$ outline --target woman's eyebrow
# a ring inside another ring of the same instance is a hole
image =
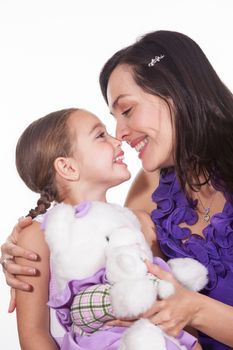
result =
[[[114,101],[111,107],[111,110],[116,109],[118,104],[119,104],[119,100],[122,98],[127,97],[130,95],[128,94],[120,94]]]

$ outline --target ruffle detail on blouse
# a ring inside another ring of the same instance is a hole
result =
[[[197,202],[188,200],[182,191],[175,173],[173,169],[167,172],[161,174],[160,183],[158,187],[152,194],[152,200],[157,204],[157,208],[151,212],[151,217],[156,226],[157,236],[161,248],[165,255],[170,258],[183,257],[188,257],[196,259],[208,268],[209,274],[209,282],[206,288],[208,290],[214,289],[220,276],[224,278],[228,270],[233,271],[233,206],[227,201],[224,207],[223,212],[213,215],[208,226],[203,230],[204,238],[197,234],[192,234],[189,228],[183,228],[179,226],[182,223],[189,225],[195,224],[199,218],[195,209]]]

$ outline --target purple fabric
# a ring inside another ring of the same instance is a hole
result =
[[[84,201],[74,207],[75,209],[75,217],[77,218],[85,216],[88,212],[91,206],[91,202],[89,201]]]
[[[62,294],[55,294],[51,295],[48,305],[56,310],[57,318],[66,331],[66,333],[63,339],[57,339],[61,350],[82,350],[86,349],[95,350],[117,350],[119,346],[121,337],[126,328],[124,327],[108,327],[104,330],[98,331],[87,336],[82,336],[75,334],[72,330],[72,321],[70,315],[70,307],[76,294],[83,289],[98,284],[106,284],[107,280],[105,274],[105,269],[101,269],[94,275],[92,277],[81,280],[74,280],[69,282]],[[180,340],[181,344],[186,346],[188,350],[191,350],[198,340],[191,335],[184,331],[182,331],[178,338]],[[154,263],[159,265],[163,269],[170,271],[170,269],[166,263],[161,258],[154,258]],[[167,350],[178,350],[177,346],[169,339],[166,339]]]
[[[152,211],[151,217],[156,226],[157,236],[161,248],[165,255],[170,258],[185,257],[193,258],[199,261],[208,268],[209,276],[209,283],[202,293],[229,305],[233,306],[233,207],[227,200],[222,212],[212,216],[209,225],[203,230],[204,238],[197,234],[192,234],[188,228],[182,228],[178,225],[182,223],[189,225],[195,224],[198,220],[198,216],[195,209],[197,201],[188,201],[185,195],[181,190],[179,183],[174,171],[170,169],[168,172],[161,174],[160,183],[152,195],[152,199],[157,205],[157,209]],[[204,349],[225,350],[230,348],[225,345],[220,343],[205,335],[201,334],[201,341]],[[185,238],[185,242],[181,241]]]
[[[85,216],[88,212],[91,207],[91,201],[84,201],[79,204],[75,206],[74,207],[74,214],[76,218],[79,218]],[[52,208],[49,210],[44,214],[43,215],[43,219],[41,223],[41,229],[43,230],[47,229],[46,228],[48,217],[49,213],[50,215],[50,210],[52,210]]]

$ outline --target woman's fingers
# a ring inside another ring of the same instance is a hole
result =
[[[164,270],[159,266],[150,262],[151,261],[147,260],[145,262],[147,266],[149,272],[157,277],[162,280],[172,281],[173,283],[174,279],[174,278],[171,273]]]
[[[16,264],[12,259],[7,259],[7,263],[4,264],[4,270],[8,273],[8,277],[10,275],[25,275],[29,276],[32,275],[32,276],[36,275],[36,269],[29,266],[24,266]],[[7,280],[7,275],[6,278]]]
[[[11,287],[15,289],[18,289],[24,291],[30,291],[32,287],[28,284],[18,279],[13,275],[6,272],[5,275],[7,284]]]
[[[133,321],[128,321],[116,319],[116,320],[109,321],[104,324],[108,326],[113,326],[128,327],[133,324]]]
[[[18,223],[15,227],[17,231],[17,228],[21,230],[21,229],[26,227],[32,223],[32,218],[30,217],[21,217],[23,218],[19,218]]]
[[[21,230],[26,227],[32,224],[32,219],[31,217],[27,217],[25,218],[23,217],[19,219],[18,222],[14,227],[9,237],[8,236],[7,242],[10,242],[17,243],[18,235],[19,235]]]
[[[37,260],[37,256],[35,252],[29,251],[17,246],[18,235],[19,235],[21,230],[26,227],[30,225],[32,222],[32,218],[28,217],[26,218],[19,219],[19,222],[15,226],[11,234],[8,238],[6,242],[1,246],[2,257],[1,258],[2,261],[7,258],[12,257],[20,257],[31,260]]]
[[[153,315],[155,315],[163,309],[164,303],[165,302],[156,300],[150,309],[148,310],[144,313],[143,313],[142,317],[145,318],[149,318]]]
[[[25,249],[19,246],[8,240],[7,242],[3,244],[1,248],[2,252],[2,259],[4,259],[4,257],[21,257],[29,260],[33,260],[33,261],[37,260],[37,254],[31,251]],[[5,268],[6,270],[8,269],[6,268]]]
[[[10,292],[11,296],[9,305],[8,309],[8,313],[10,313],[14,312],[14,311],[16,307],[16,300],[15,289],[11,288]]]

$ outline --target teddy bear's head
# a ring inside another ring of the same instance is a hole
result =
[[[152,255],[143,235],[140,231],[140,224],[137,218],[129,209],[116,205],[94,201],[86,201],[77,206],[73,206],[66,204],[58,204],[50,211],[46,218],[45,227],[45,235],[51,254],[51,261],[59,289],[63,289],[68,281],[74,279],[81,279],[89,277],[96,273],[100,268],[104,268],[106,264],[106,259],[111,258],[111,262],[116,268],[116,273],[125,271],[130,269],[130,264],[136,264],[136,259],[139,263],[146,257],[151,260]],[[123,246],[131,247],[131,253],[127,257],[121,258],[119,253]],[[110,279],[115,280],[116,276]]]

